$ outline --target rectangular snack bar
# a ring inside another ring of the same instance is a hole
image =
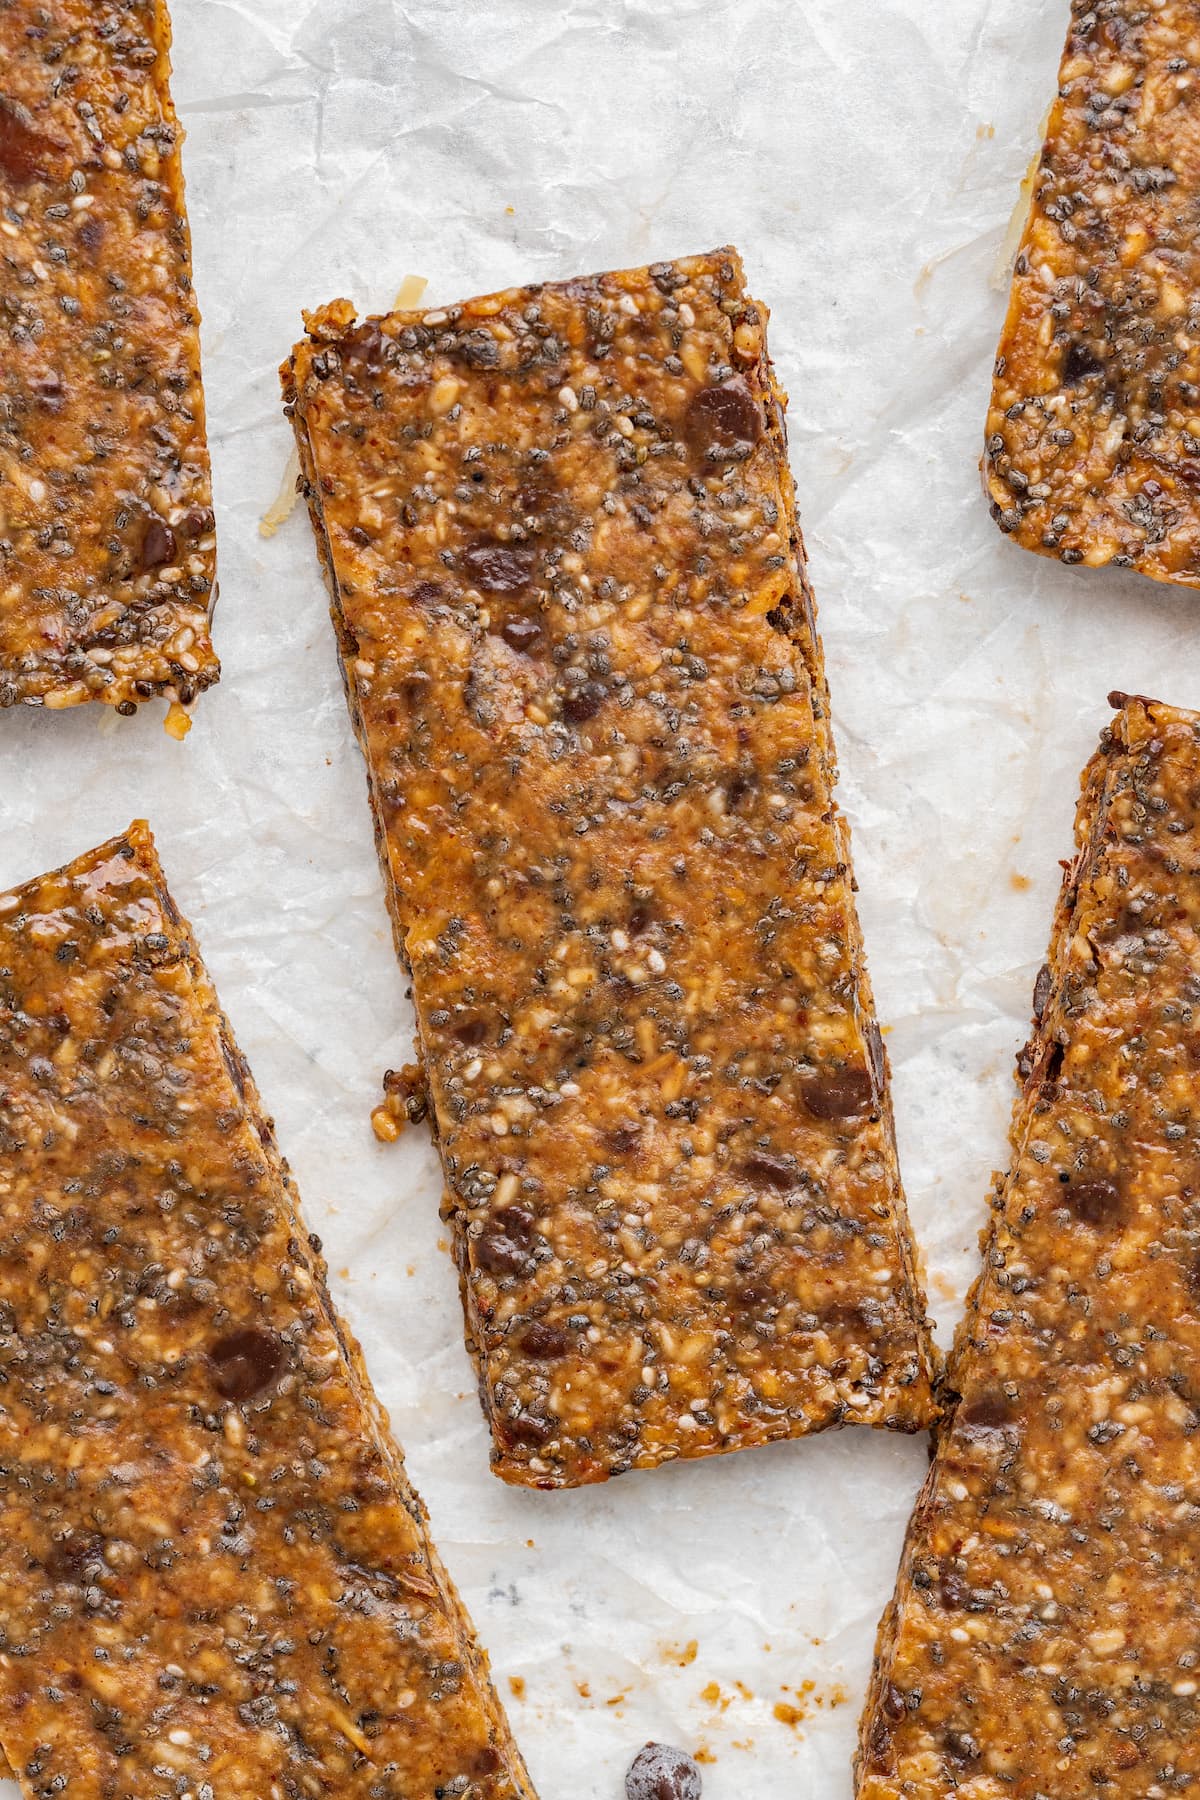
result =
[[[853,1421],[916,1431],[933,1418],[932,1354],[895,1156],[884,1055],[862,958],[844,828],[835,806],[826,695],[761,307],[747,297],[735,252],[709,255],[358,322],[344,300],[320,311],[283,372],[356,727],[362,744],[398,949],[412,976],[418,1032],[495,1469],[505,1480],[549,1489]]]
[[[1200,715],[1115,694],[1121,710],[1086,773],[1077,821],[1078,853],[1065,878],[1048,959],[1035,988],[1035,1033],[1018,1066],[1025,1085],[1014,1116],[1011,1167],[998,1188],[982,1266],[946,1377],[953,1404],[910,1526],[895,1597],[883,1621],[859,1749],[858,1800],[933,1800],[957,1791],[976,1800],[1160,1799],[1200,1784],[1200,1532],[1200,784]]]
[[[353,1342],[333,1311],[318,1241],[305,1233],[294,1187],[186,926],[167,892],[147,828],[141,825],[63,869],[0,897],[0,1747],[27,1795],[129,1800],[190,1793],[197,1800],[362,1796],[362,1800],[533,1800],[530,1787],[460,1602],[428,1539],[425,1517]]]
[[[179,151],[180,131],[169,93],[169,20],[163,0],[3,0],[0,4],[0,707],[20,703],[61,707],[98,699],[127,712],[155,694],[186,704],[219,677],[208,626],[214,590],[214,536],[196,310]]]
[[[995,369],[984,468],[994,518],[1026,548],[1074,564],[1125,566],[1162,581],[1200,586],[1200,256],[1193,222],[1200,195],[1200,87],[1196,11],[1192,0],[1073,0],[1058,89],[1037,173]]]

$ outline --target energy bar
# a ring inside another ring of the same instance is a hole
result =
[[[933,1358],[896,1162],[884,1053],[862,957],[844,825],[837,810],[825,683],[786,458],[782,401],[765,348],[766,311],[747,296],[736,252],[494,294],[456,306],[358,321],[345,300],[316,313],[283,374],[350,701],[364,755],[397,946],[412,977],[419,1041],[496,1473],[508,1481],[548,1489],[858,1421],[913,1432],[933,1419]]]
[[[168,892],[145,825],[0,898],[0,1747],[28,1797],[153,1800],[165,1793],[238,1800],[360,1795],[363,1800],[533,1800],[465,1612],[429,1540],[425,1518],[352,1339],[332,1308],[318,1241],[305,1232],[292,1180],[189,933]]]

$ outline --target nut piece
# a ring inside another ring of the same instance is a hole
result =
[[[450,1220],[498,1475],[517,1484],[557,1488],[857,1421],[915,1431],[933,1419],[933,1359],[896,1163],[883,1058],[860,943],[845,828],[834,802],[827,696],[785,454],[781,399],[765,349],[765,310],[747,295],[735,252],[491,295],[443,310],[358,322],[343,302],[317,313],[283,374],[371,791],[397,940],[409,964]],[[377,1132],[401,1121],[390,1098]]]

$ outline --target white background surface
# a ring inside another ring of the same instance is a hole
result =
[[[176,0],[176,72],[204,336],[221,562],[221,687],[201,699],[186,744],[164,736],[157,707],[128,722],[91,710],[0,715],[0,887],[51,867],[146,814],[298,1175],[311,1225],[325,1236],[337,1298],[358,1332],[544,1800],[618,1800],[627,1760],[648,1735],[707,1750],[706,1800],[761,1794],[843,1800],[876,1620],[891,1587],[904,1521],[925,1465],[925,1443],[851,1432],[627,1478],[600,1490],[539,1496],[506,1490],[490,1476],[449,1258],[439,1246],[436,1157],[420,1133],[385,1150],[368,1129],[382,1069],[409,1056],[409,1011],[389,940],[360,763],[347,722],[309,527],[299,511],[269,543],[257,533],[290,452],[274,374],[308,307],[340,294],[386,308],[406,272],[428,276],[431,305],[525,279],[554,278],[737,242],[754,291],[772,306],[772,347],[790,396],[792,456],[818,597],[870,962],[893,1061],[903,1168],[943,1336],[972,1274],[990,1170],[1003,1160],[1013,1054],[1023,1039],[1081,769],[1117,686],[1200,705],[1193,595],[1040,561],[1004,542],[988,518],[977,474],[990,367],[1003,310],[996,256],[1055,81],[1066,0],[217,0]]]

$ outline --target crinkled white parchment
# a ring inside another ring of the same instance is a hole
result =
[[[298,512],[270,542],[258,534],[290,453],[274,374],[308,307],[345,293],[364,308],[385,308],[409,271],[429,277],[431,304],[533,278],[563,277],[737,242],[754,291],[772,306],[772,349],[789,392],[793,462],[819,602],[870,963],[892,1054],[903,1169],[944,1335],[973,1271],[990,1170],[1004,1159],[1013,1054],[1023,1039],[1077,786],[1114,685],[1200,706],[1193,595],[1044,562],[1001,540],[981,498],[976,464],[1004,294],[995,284],[996,256],[1055,81],[1067,0],[174,0],[176,73],[204,337],[220,540],[222,685],[199,702],[186,744],[166,738],[154,707],[129,722],[93,710],[0,717],[0,886],[56,865],[145,813],[296,1169],[310,1222],[326,1238],[337,1298],[362,1340],[445,1555],[473,1614],[543,1800],[618,1800],[629,1756],[650,1735],[705,1751],[707,1800],[790,1794],[847,1800],[855,1718],[926,1446],[856,1431],[627,1478],[598,1490],[540,1496],[506,1490],[491,1477],[450,1262],[439,1243],[437,1160],[419,1133],[384,1149],[368,1129],[381,1071],[409,1055],[410,1013],[389,939],[360,762],[347,721],[308,523]]]

